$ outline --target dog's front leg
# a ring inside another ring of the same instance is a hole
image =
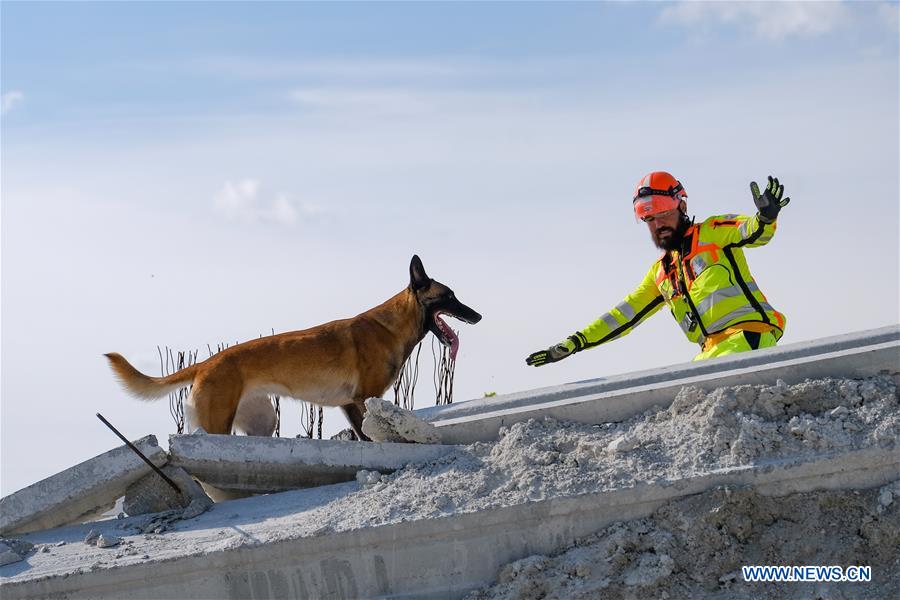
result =
[[[363,401],[353,401],[353,403],[341,406],[341,407],[358,439],[364,441],[371,441],[371,439],[362,433],[362,424],[365,412],[365,406]]]

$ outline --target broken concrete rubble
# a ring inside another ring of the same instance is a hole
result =
[[[537,554],[514,562],[501,569],[494,585],[471,593],[466,600],[495,600],[545,597],[573,599],[614,598],[708,598],[728,599],[789,598],[834,598],[875,599],[897,597],[900,592],[900,574],[896,550],[900,541],[900,511],[880,512],[876,498],[886,490],[807,492],[774,498],[760,495],[752,488],[723,487],[666,504],[646,518],[617,523],[546,556]],[[763,564],[786,565],[865,565],[872,569],[872,582],[827,584],[823,582],[757,583],[744,581],[741,566]]]
[[[100,535],[100,533],[93,529],[91,529],[84,538],[83,543],[87,545],[96,545],[96,542]]]
[[[178,485],[182,493],[176,493],[174,489],[156,473],[152,473],[131,485],[126,491],[123,507],[126,514],[133,516],[150,513],[156,513],[169,510],[186,508],[195,500],[212,506],[212,501],[206,494],[198,483],[182,468],[168,465],[161,469],[166,475]]]
[[[108,510],[130,485],[153,471],[132,450],[123,445],[38,482],[0,499],[0,533],[5,535],[51,528],[71,523]],[[159,447],[155,436],[149,435],[135,442],[136,447],[158,467],[166,463],[166,452]]]
[[[606,450],[609,454],[616,454],[634,449],[638,445],[638,441],[634,437],[623,435],[618,437],[609,443]]]
[[[4,542],[0,542],[0,566],[22,561],[23,557],[17,553]]]
[[[396,442],[400,443],[409,442],[425,444],[436,444],[441,442],[440,435],[435,427],[429,423],[419,418],[412,412],[404,409],[380,398],[370,398],[365,401],[367,411],[362,426],[362,431],[374,442]]]
[[[444,455],[454,447],[435,444],[381,443],[363,443],[351,441],[298,439],[216,435],[172,435],[169,440],[170,464],[181,467],[201,481],[224,491],[262,493],[309,487],[354,480],[358,471],[367,470],[389,473],[410,463],[430,460]]]
[[[265,438],[183,437],[228,439],[191,448],[191,461],[211,461],[215,472],[241,468],[264,471],[269,460],[294,452],[348,475],[346,483],[222,503],[204,514],[198,502],[182,509],[97,523],[94,545],[71,544],[84,538],[87,526],[29,534],[39,549],[22,564],[0,569],[3,598],[72,596],[114,597],[318,597],[427,596],[457,598],[497,580],[569,598],[565,581],[591,583],[615,597],[681,597],[704,594],[716,586],[723,599],[740,587],[740,573],[720,559],[741,558],[755,538],[793,550],[830,540],[836,544],[858,532],[872,548],[874,564],[894,574],[854,598],[894,597],[900,586],[900,562],[882,562],[884,547],[897,547],[896,522],[900,500],[900,414],[896,367],[880,376],[851,379],[824,379],[792,383],[774,379],[762,385],[682,386],[670,399],[619,422],[586,423],[542,417],[514,422],[499,429],[499,439],[462,446],[304,442],[297,446]],[[835,539],[790,517],[816,505],[822,513],[844,504],[863,517]],[[355,465],[328,463],[329,457],[385,451],[389,453],[437,451],[432,457],[419,456],[389,475],[356,458]],[[585,546],[554,567],[552,556],[599,534],[599,551],[613,550],[614,576],[583,557]],[[709,569],[699,587],[684,579],[684,561],[714,550]],[[746,528],[747,514],[777,514],[782,496],[795,507],[756,533]],[[710,527],[692,529],[692,506],[707,510]],[[705,544],[693,548],[690,538],[724,539],[730,554]],[[311,468],[301,462],[280,464],[282,483],[290,480],[290,470]],[[688,526],[686,539],[670,539],[671,525]],[[895,343],[873,351],[878,356],[900,356]],[[500,588],[482,588],[486,598],[505,597]],[[824,597],[842,597],[835,587],[816,589]],[[96,544],[101,535],[120,544],[106,548]],[[795,502],[789,496],[798,492],[815,494]],[[725,531],[716,527],[719,518],[728,521]],[[864,494],[861,505],[848,495]]]
[[[101,534],[96,540],[96,546],[99,548],[107,548],[116,546],[120,544],[122,540],[116,536],[108,536]]]
[[[683,387],[694,386],[709,390],[716,387],[743,384],[765,384],[781,379],[788,383],[798,383],[808,379],[831,377],[859,378],[887,374],[900,384],[900,325],[886,327],[733,355],[706,361],[701,361],[515,393],[414,410],[417,417],[435,425],[444,444],[460,444],[496,440],[501,427],[533,418],[553,417],[560,420],[593,424],[623,421],[657,405],[667,405]]]
[[[15,539],[6,539],[0,538],[0,566],[22,561],[29,553],[33,551],[35,546],[31,542]]]
[[[384,476],[378,484],[352,482],[224,503],[186,524],[164,514],[97,523],[97,531],[122,536],[127,550],[119,560],[104,548],[80,550],[69,545],[56,549],[57,556],[37,554],[27,572],[0,571],[4,599],[76,595],[99,598],[194,597],[238,598],[315,597],[348,597],[427,597],[458,598],[478,587],[491,583],[506,564],[532,554],[549,555],[616,522],[645,518],[670,501],[692,497],[718,486],[751,486],[762,494],[877,486],[898,476],[898,456],[888,450],[870,449],[826,457],[769,461],[671,480],[662,479],[592,492],[471,510],[479,497],[466,501],[440,485],[442,472],[474,470],[478,464],[459,455],[451,464],[420,465],[407,472]],[[50,543],[64,535],[71,539],[78,533],[55,530],[32,535],[35,542]],[[402,498],[413,479],[424,473],[433,474],[412,497]],[[635,584],[658,585],[660,579],[635,572],[627,579]],[[638,555],[632,567],[651,566],[649,557]],[[468,489],[472,483],[468,477],[457,482]],[[516,495],[524,500],[525,489]]]
[[[196,498],[184,509],[167,510],[162,512],[142,515],[128,521],[124,526],[147,534],[151,533],[160,534],[166,531],[177,522],[190,520],[204,513],[212,507],[212,503]]]

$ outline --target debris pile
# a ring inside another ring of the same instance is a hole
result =
[[[900,440],[900,410],[895,382],[886,376],[860,380],[834,379],[811,380],[800,384],[750,385],[718,388],[709,392],[693,387],[683,388],[669,408],[656,408],[621,423],[591,425],[558,421],[551,418],[527,420],[502,429],[497,443],[480,442],[456,448],[441,457],[388,474],[362,477],[360,491],[323,507],[317,518],[337,531],[370,525],[438,516],[452,512],[471,512],[562,496],[569,496],[631,486],[641,482],[671,482],[724,468],[751,464],[758,461],[874,447],[891,448]]]
[[[530,556],[503,567],[495,585],[470,593],[466,600],[617,598],[790,598],[803,599],[812,597],[882,599],[900,595],[900,480],[876,490],[815,492],[779,497],[762,496],[751,489],[722,488],[665,505],[648,518],[613,525],[566,548],[553,556]],[[827,596],[822,596],[822,583],[751,583],[744,580],[742,567],[770,565],[870,566],[873,581],[838,583]]]
[[[461,446],[353,445],[350,464],[330,465],[320,453],[340,454],[343,441],[266,440],[265,447],[296,459],[301,447],[328,468],[349,470],[344,483],[221,504],[195,522],[189,521],[211,507],[204,495],[155,513],[121,520],[117,526],[97,524],[98,534],[79,544],[88,528],[63,548],[53,548],[52,531],[31,538],[46,545],[35,551],[2,539],[0,558],[5,561],[24,556],[42,573],[77,572],[97,566],[143,565],[142,561],[226,551],[400,523],[525,505],[546,500],[656,485],[669,486],[708,474],[803,457],[818,458],[876,449],[883,456],[900,450],[900,407],[896,382],[887,376],[862,379],[818,379],[796,384],[744,385],[713,389],[683,388],[668,407],[657,407],[619,423],[579,424],[547,418],[526,420],[501,429],[498,440]],[[900,481],[880,488],[862,491],[826,491],[771,498],[749,488],[723,487],[664,505],[648,518],[616,523],[553,554],[523,558],[502,569],[494,586],[475,591],[470,598],[685,597],[809,596],[821,588],[810,585],[748,587],[740,575],[741,565],[811,565],[872,566],[873,582],[867,586],[841,584],[849,597],[890,597],[900,591]],[[405,441],[434,442],[438,433],[407,412],[379,399],[370,399],[364,429],[367,435]],[[253,440],[226,438],[247,452],[238,455],[242,461],[270,460],[270,453],[252,454]],[[377,454],[418,456],[415,461],[382,469]],[[165,482],[148,480],[135,489],[148,490]],[[151,497],[136,504],[155,507]],[[181,437],[193,443],[209,438]],[[370,463],[360,461],[356,454],[369,456]],[[177,481],[181,475],[165,467]]]
[[[6,565],[22,561],[30,553],[34,550],[35,546],[30,542],[24,540],[0,538],[0,566]]]

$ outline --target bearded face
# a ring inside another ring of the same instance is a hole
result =
[[[683,212],[679,208],[665,213],[661,213],[645,221],[650,231],[652,240],[656,246],[662,250],[667,251],[675,250],[679,248],[686,232],[690,226],[691,222],[690,218]]]

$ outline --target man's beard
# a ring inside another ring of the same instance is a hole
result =
[[[659,249],[666,251],[676,250],[680,248],[685,234],[691,223],[691,219],[684,213],[680,213],[679,222],[674,229],[666,227],[652,232],[652,237],[655,244]],[[664,232],[672,232],[669,236],[664,239],[660,239],[659,234]]]

